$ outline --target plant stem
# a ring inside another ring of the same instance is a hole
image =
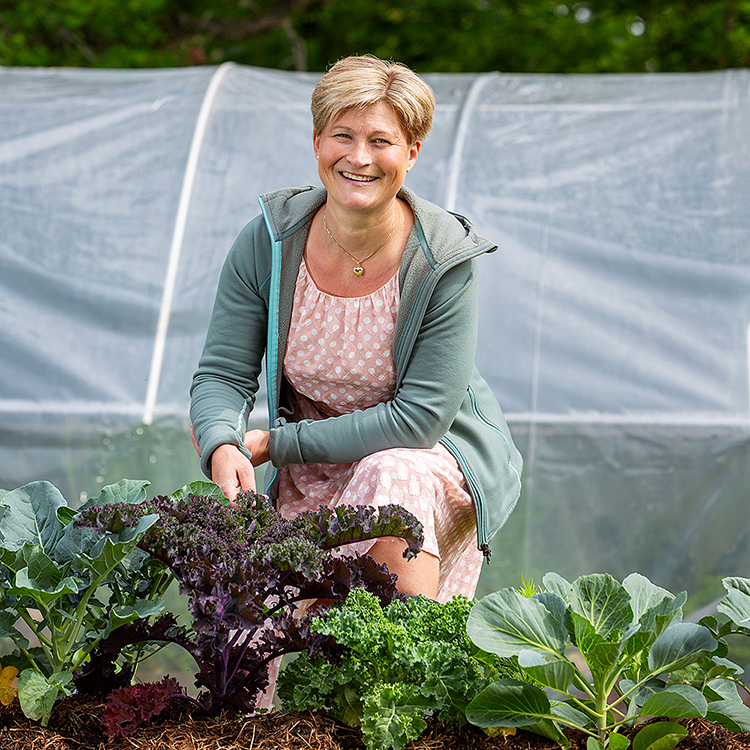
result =
[[[597,718],[597,733],[600,740],[604,745],[606,735],[607,721],[607,692],[602,688],[597,694],[595,698],[595,705],[596,707],[595,714]]]
[[[50,657],[50,649],[52,648],[52,644],[48,638],[38,629],[40,623],[33,619],[25,608],[16,610],[24,621],[27,624],[38,639],[45,652]]]

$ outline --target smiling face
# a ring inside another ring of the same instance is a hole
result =
[[[315,155],[318,159],[318,171],[322,182],[328,193],[328,200],[340,208],[371,213],[382,212],[390,207],[403,183],[406,174],[416,161],[421,145],[420,141],[409,145],[408,138],[389,104],[381,102],[363,110],[345,110],[324,127],[322,132],[313,134]]]

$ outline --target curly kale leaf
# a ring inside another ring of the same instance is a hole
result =
[[[408,545],[403,556],[408,560],[416,556],[424,541],[422,525],[404,508],[395,504],[376,508],[368,506],[339,506],[332,508],[321,505],[317,511],[308,511],[295,518],[295,524],[310,533],[321,548],[327,550],[347,544],[386,536],[401,537]]]
[[[408,743],[418,738],[427,726],[425,719],[430,704],[415,686],[402,683],[386,684],[375,685],[367,694],[364,701],[364,716],[362,724],[363,739],[368,750],[383,749],[402,750]]]
[[[395,600],[383,608],[375,596],[363,589],[352,590],[344,603],[313,619],[311,629],[332,639],[344,650],[338,660],[304,653],[284,669],[279,678],[279,693],[285,710],[327,709],[337,719],[351,726],[361,725],[368,750],[391,747],[399,750],[422,732],[427,717],[433,715],[442,720],[465,723],[464,710],[473,697],[502,674],[503,667],[499,660],[484,659],[466,636],[466,623],[472,604],[464,597],[455,597],[445,605],[422,597],[411,597],[403,601]]]
[[[101,717],[105,735],[113,738],[126,736],[134,733],[140,725],[152,717],[157,716],[168,706],[172,698],[182,694],[182,688],[176,679],[166,676],[161,682],[140,684],[118,688],[109,695],[106,708]]]

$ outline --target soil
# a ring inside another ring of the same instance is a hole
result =
[[[0,707],[0,749],[8,750],[365,750],[359,731],[345,727],[322,715],[309,712],[294,714],[278,712],[257,716],[216,721],[193,716],[189,708],[178,703],[127,738],[110,739],[103,736],[99,722],[103,704],[90,703],[74,696],[57,703],[46,729],[24,717],[17,702],[7,707]],[[500,733],[490,736],[471,726],[461,727],[433,722],[419,739],[410,744],[407,750],[557,750],[554,742],[521,730],[507,737]],[[750,750],[750,734],[736,734],[701,718],[681,721],[690,733],[678,746],[678,750]],[[586,750],[585,736],[571,732],[572,750]]]

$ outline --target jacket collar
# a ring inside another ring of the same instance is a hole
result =
[[[430,265],[439,265],[459,257],[468,257],[496,250],[497,246],[476,232],[470,222],[462,216],[448,212],[432,203],[421,198],[408,188],[402,187],[399,193],[411,206],[417,221],[417,232],[424,250],[430,257]],[[281,189],[262,195],[259,200],[263,206],[273,240],[280,241],[286,239],[307,226],[316,212],[325,202],[327,194],[324,188],[308,186]]]

